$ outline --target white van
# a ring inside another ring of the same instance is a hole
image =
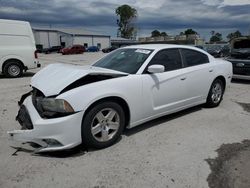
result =
[[[12,20],[8,20],[0,19],[0,71],[5,75],[9,77],[20,77],[23,73],[23,71],[28,71],[26,70],[41,67],[37,59],[37,56],[35,42],[32,30],[29,22],[20,21]]]

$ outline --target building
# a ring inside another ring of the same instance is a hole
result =
[[[48,48],[54,46],[63,46],[67,47],[76,44],[84,45],[86,48],[90,46],[98,46],[100,49],[109,47],[111,45],[110,36],[97,33],[88,31],[81,29],[59,28],[38,28],[32,27],[37,47],[42,48]]]

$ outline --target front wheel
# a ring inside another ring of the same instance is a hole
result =
[[[223,98],[224,90],[224,86],[225,88],[224,84],[221,79],[215,79],[210,88],[209,93],[207,97],[207,99],[206,106],[209,107],[214,107],[218,106],[221,102]]]
[[[104,148],[113,145],[117,140],[120,137],[125,125],[125,117],[124,112],[121,106],[118,104],[114,102],[103,102],[96,105],[88,111],[82,122],[82,143],[88,147],[90,147],[99,149]]]

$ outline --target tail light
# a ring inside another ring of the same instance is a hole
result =
[[[34,57],[37,59],[38,58],[37,49],[34,53]]]

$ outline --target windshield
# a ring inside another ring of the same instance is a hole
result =
[[[154,50],[129,48],[125,48],[123,49],[119,49],[108,55],[103,58],[95,63],[93,66],[110,69],[127,73],[131,74],[135,74],[139,69],[152,52]]]

